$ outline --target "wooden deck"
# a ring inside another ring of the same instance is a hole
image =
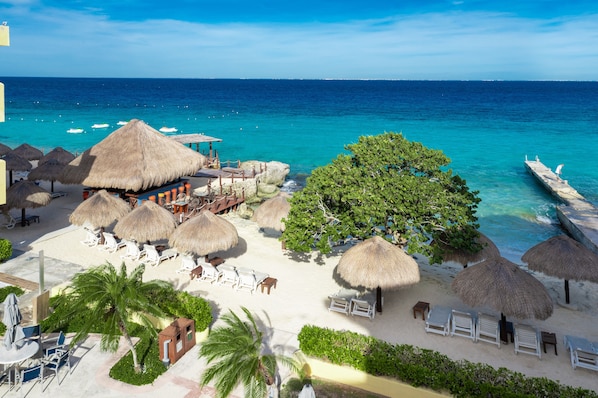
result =
[[[16,276],[0,272],[0,282],[2,282],[10,285],[17,286],[23,289],[30,291],[35,291],[39,290],[39,284]]]
[[[558,198],[563,204],[556,207],[557,216],[562,225],[573,237],[595,253],[598,254],[598,210],[593,204],[588,201],[564,180],[560,179],[551,169],[542,164],[539,159],[530,161],[526,159],[525,166],[532,175],[536,178],[538,182],[554,196]]]

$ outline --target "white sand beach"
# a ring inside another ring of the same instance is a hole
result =
[[[236,226],[239,234],[239,245],[231,250],[212,254],[225,258],[227,264],[254,269],[278,279],[277,287],[268,295],[259,291],[251,293],[190,279],[188,274],[176,272],[180,265],[180,259],[168,260],[155,267],[146,267],[145,280],[157,278],[170,281],[178,288],[208,299],[213,306],[215,318],[230,309],[238,311],[243,305],[256,314],[268,328],[268,340],[273,350],[290,354],[298,348],[297,335],[304,325],[309,324],[341,330],[349,330],[383,339],[391,343],[410,344],[439,351],[452,358],[486,363],[496,367],[505,367],[529,376],[547,377],[565,384],[594,390],[598,389],[597,372],[585,369],[572,369],[569,356],[563,344],[563,335],[568,334],[584,337],[591,341],[598,341],[598,308],[595,304],[598,298],[598,285],[571,281],[571,306],[564,306],[563,281],[535,273],[536,277],[546,285],[555,303],[553,315],[544,321],[521,320],[542,330],[556,333],[558,356],[551,345],[541,359],[531,355],[515,354],[513,344],[495,346],[462,338],[425,333],[422,317],[414,319],[412,307],[419,300],[456,309],[483,311],[499,316],[495,311],[481,308],[470,309],[451,291],[450,283],[462,267],[452,263],[431,266],[421,256],[417,256],[421,274],[421,282],[409,288],[384,292],[384,310],[373,319],[354,317],[328,311],[329,296],[341,289],[331,275],[345,247],[340,247],[330,256],[307,255],[302,256],[282,251],[280,241],[263,234],[255,223],[230,214],[224,216]],[[37,255],[42,249],[46,259],[58,259],[72,264],[72,273],[107,261],[120,265],[122,251],[111,254],[80,244],[85,237],[83,228],[69,225],[68,216],[82,200],[81,187],[55,184],[55,190],[68,192],[68,196],[55,198],[48,207],[28,210],[28,214],[38,214],[41,222],[0,232],[1,236],[12,241],[15,248],[32,261],[22,261],[19,269],[14,268],[14,259],[0,265],[0,272],[10,273],[37,282]],[[121,354],[100,353],[97,336],[92,336],[83,345],[91,350],[78,349],[75,353],[73,372],[59,385],[53,380],[44,393],[75,397],[121,397],[141,394],[145,397],[180,396],[213,396],[213,389],[207,388],[200,391],[198,383],[204,365],[197,357],[197,349],[190,351],[151,386],[136,387],[125,385],[108,378],[108,370]],[[46,288],[60,282],[52,278],[52,261],[46,261]],[[42,396],[41,388],[35,385],[27,397]],[[127,260],[127,265],[134,266],[134,262]]]

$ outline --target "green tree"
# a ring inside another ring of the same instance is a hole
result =
[[[209,366],[205,370],[201,378],[200,385],[204,386],[214,380],[216,388],[216,398],[222,398],[228,397],[236,386],[242,383],[246,398],[263,398],[267,396],[268,389],[274,382],[278,362],[297,372],[299,368],[297,361],[292,358],[285,356],[265,353],[266,346],[263,340],[263,334],[258,327],[254,318],[247,308],[241,307],[248,321],[241,320],[232,310],[221,317],[226,325],[215,328],[210,334],[208,338],[201,346],[199,356],[205,358]]]
[[[128,276],[125,264],[123,262],[119,272],[112,264],[108,263],[90,269],[74,276],[72,282],[58,298],[56,305],[69,309],[62,319],[66,322],[76,317],[81,319],[81,328],[72,339],[74,343],[83,340],[92,332],[99,331],[102,335],[100,347],[105,351],[115,352],[118,348],[120,337],[123,336],[132,354],[135,371],[140,373],[141,369],[130,333],[135,321],[140,322],[148,333],[157,335],[155,328],[147,316],[164,316],[163,311],[150,299],[155,291],[170,286],[167,282],[157,280],[143,282],[142,277],[145,269],[144,264],[138,265]]]
[[[436,239],[457,248],[472,251],[479,250],[474,240],[477,235],[477,220],[475,213],[479,200],[477,191],[470,191],[464,180],[447,168],[451,160],[442,151],[430,149],[417,142],[410,142],[398,133],[385,133],[380,135],[359,137],[358,143],[344,146],[350,153],[340,155],[329,164],[315,169],[307,180],[306,187],[292,196],[290,213],[285,221],[285,229],[281,238],[289,249],[305,253],[315,249],[325,254],[330,252],[332,243],[350,237],[362,239],[377,235],[390,239],[396,244],[406,247],[411,254],[417,252],[427,256],[434,262],[439,262],[442,254],[437,247],[428,245],[431,239]]]

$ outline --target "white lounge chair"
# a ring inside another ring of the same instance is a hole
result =
[[[237,284],[239,278],[235,267],[229,265],[223,264],[218,267],[218,270],[222,273],[218,281],[218,285],[229,285],[234,288]]]
[[[156,266],[160,264],[164,260],[177,257],[178,253],[175,249],[167,249],[159,253],[154,245],[145,244],[144,247],[145,257],[145,261],[152,265],[152,266]]]
[[[359,292],[353,289],[341,289],[340,291],[334,294],[329,296],[330,301],[329,310],[335,312],[343,313],[348,316],[350,312],[351,308],[351,299],[356,298]]]
[[[212,282],[210,283],[216,282],[221,278],[222,272],[216,268],[216,267],[209,263],[201,263],[202,269],[202,274],[199,280]]]
[[[476,331],[476,341],[481,341],[490,343],[495,344],[500,348],[500,335],[499,331],[498,320],[494,317],[483,313],[479,313],[477,318]]]
[[[104,250],[113,253],[117,251],[119,249],[126,246],[125,242],[121,241],[123,240],[117,241],[116,239],[112,233],[104,232],[103,231],[104,240],[104,244],[97,247],[101,250]]]
[[[598,371],[598,343],[593,343],[584,338],[568,335],[564,335],[564,344],[566,348],[570,353],[571,364],[573,368],[580,367],[592,370]]]
[[[145,254],[145,251],[139,249],[139,248],[136,242],[128,240],[125,240],[125,245],[126,249],[125,254],[121,255],[120,258],[123,259],[129,259],[137,261],[138,260]]]
[[[373,320],[375,316],[375,306],[376,302],[375,301],[372,303],[365,298],[357,298],[351,299],[351,307],[350,314],[360,316],[367,317],[371,320]]]
[[[514,336],[515,352],[516,354],[521,353],[529,354],[538,356],[538,358],[541,358],[541,348],[539,332],[534,328],[528,325],[514,325]]]
[[[269,275],[265,273],[261,273],[249,269],[239,268],[237,269],[238,281],[236,287],[237,290],[246,289],[253,293],[257,288]]]
[[[468,338],[475,342],[476,337],[475,328],[475,316],[469,312],[465,312],[456,310],[452,310],[451,336],[458,336]]]
[[[10,213],[3,213],[3,214],[5,218],[4,222],[0,225],[0,227],[4,227],[7,229],[12,229],[16,225],[16,221]]]
[[[188,273],[190,272],[198,266],[197,264],[191,255],[183,254],[181,254],[180,257],[181,261],[181,265],[179,269],[175,272],[180,273]]]
[[[87,227],[84,227],[84,228],[86,232],[86,239],[80,242],[83,244],[89,247],[93,247],[98,245],[100,240],[100,230],[98,229],[92,230]]]
[[[450,332],[450,323],[452,312],[451,308],[440,306],[434,306],[428,313],[425,326],[425,332],[440,334],[444,336],[448,335]]]

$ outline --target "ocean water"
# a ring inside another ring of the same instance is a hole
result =
[[[590,201],[598,205],[598,82],[410,81],[269,80],[203,79],[81,79],[0,77],[5,84],[6,122],[0,124],[0,142],[13,147],[25,142],[47,151],[57,146],[80,153],[118,128],[117,122],[138,118],[158,129],[164,126],[177,128],[179,133],[203,133],[224,140],[214,145],[222,160],[276,160],[291,164],[290,185],[302,183],[314,168],[328,163],[361,135],[379,134],[387,131],[402,132],[406,138],[443,151],[452,161],[451,166],[482,199],[478,212],[481,230],[497,244],[503,256],[519,263],[522,254],[532,246],[560,232],[554,209],[556,203],[525,171],[523,159],[537,156],[550,168],[564,162],[562,177]],[[95,123],[108,123],[108,129],[91,129]],[[66,133],[71,128],[82,128],[86,132],[79,134]]]

